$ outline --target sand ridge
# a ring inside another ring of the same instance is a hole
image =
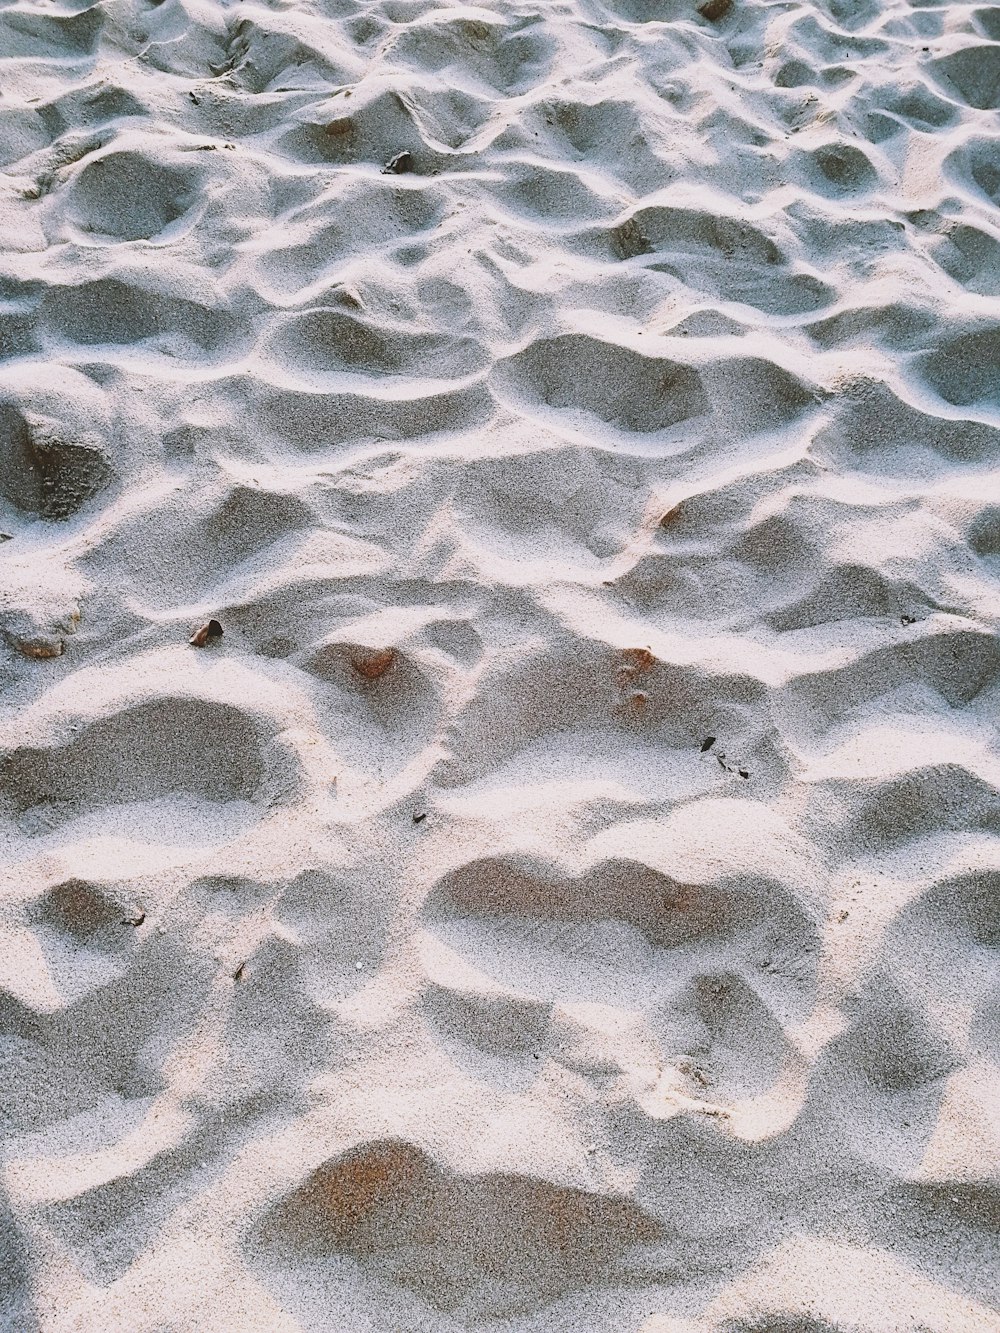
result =
[[[972,1333],[998,1329],[1000,777],[995,734],[1000,533],[1000,7],[931,0],[736,0],[701,14],[694,0],[548,0],[540,7],[413,0],[13,0],[0,11],[0,1327],[11,1332],[631,1330],[654,1333]],[[212,618],[224,633],[188,642]]]

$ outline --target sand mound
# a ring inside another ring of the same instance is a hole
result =
[[[501,1314],[546,1303],[570,1289],[613,1279],[618,1260],[630,1248],[651,1244],[662,1238],[659,1224],[627,1198],[595,1194],[517,1175],[464,1176],[445,1171],[415,1145],[386,1139],[359,1146],[320,1167],[267,1217],[263,1229],[265,1253],[273,1246],[287,1263],[292,1255],[348,1255],[382,1278],[410,1285],[435,1307],[464,1306],[466,1314]]]

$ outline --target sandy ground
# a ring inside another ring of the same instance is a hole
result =
[[[475,6],[418,1],[15,0],[0,12],[0,1327],[13,1333],[444,1333],[489,1328],[501,1333],[980,1333],[996,1329],[1000,1195],[1000,646],[1000,6],[919,0],[733,0],[700,15],[695,0],[548,0]],[[198,648],[188,637],[212,617],[225,631]]]

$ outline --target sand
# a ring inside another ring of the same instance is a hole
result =
[[[1000,1329],[1000,761],[995,720],[1000,699],[1000,7],[929,0],[601,0],[465,5],[421,0],[12,0],[0,15],[0,1328],[16,1333],[458,1333],[978,1333]]]

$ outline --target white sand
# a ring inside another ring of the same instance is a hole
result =
[[[713,22],[690,0],[570,0],[466,6],[422,1],[13,0],[0,11],[0,569],[0,1326],[15,1333],[638,1331],[648,1333],[974,1333],[997,1328],[1000,1131],[1000,647],[1000,6],[894,0],[738,0]],[[187,637],[212,616],[225,637],[198,649]]]

